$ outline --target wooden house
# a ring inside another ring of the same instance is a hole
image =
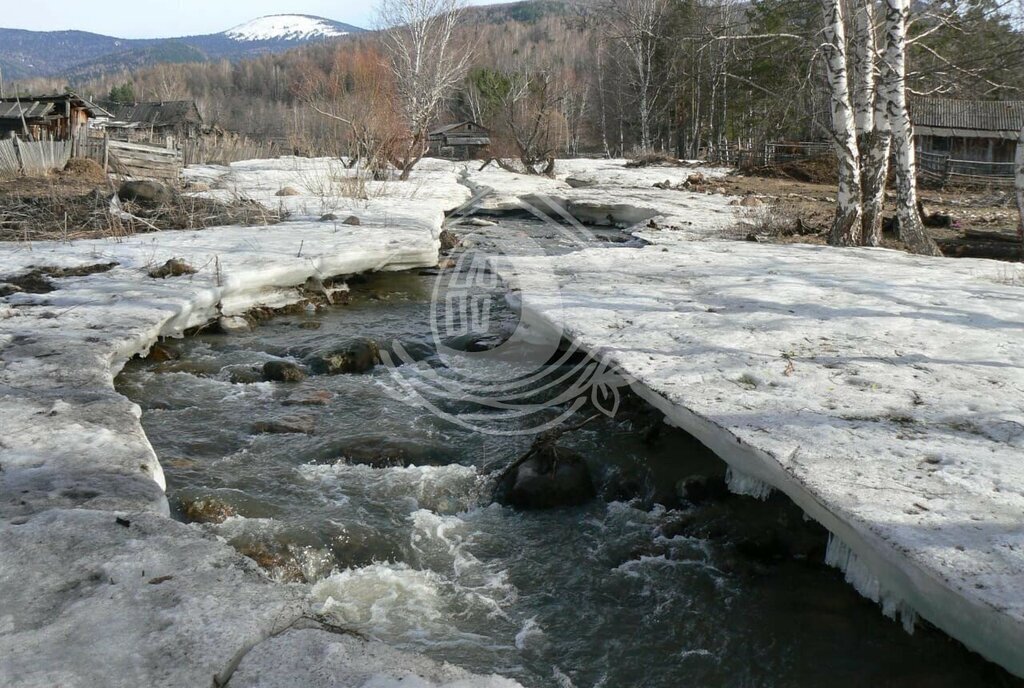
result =
[[[163,101],[122,104],[111,102],[102,102],[103,107],[111,113],[111,117],[100,124],[113,138],[130,141],[162,141],[169,137],[179,140],[195,139],[203,132],[203,120],[195,101]]]
[[[77,155],[86,142],[90,120],[110,115],[103,108],[73,93],[48,96],[8,98],[0,99],[0,140],[14,136],[33,141],[72,141],[72,154]]]
[[[429,154],[438,157],[465,160],[477,158],[489,147],[491,142],[489,130],[472,121],[464,121],[440,127],[428,133]]]
[[[971,101],[935,98],[913,98],[908,105],[915,132],[917,150],[927,155],[944,156],[957,161],[985,163],[1013,163],[1017,141],[1024,123],[1024,101]]]

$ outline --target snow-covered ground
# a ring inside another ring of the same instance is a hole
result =
[[[481,198],[479,208],[484,212],[498,212],[522,209],[525,204],[549,215],[564,213],[587,224],[630,226],[649,223],[653,219],[659,227],[676,230],[689,238],[706,238],[736,227],[739,218],[744,218],[749,211],[730,205],[738,200],[714,188],[714,181],[728,172],[723,168],[693,167],[654,167],[627,169],[625,160],[580,160],[557,161],[555,179],[537,176],[513,175],[492,164],[481,172],[479,164],[465,166],[464,180]],[[707,180],[705,193],[656,188],[655,184],[677,187],[699,172]]]
[[[336,162],[286,159],[190,169],[187,175],[214,195],[247,197],[293,213],[289,221],[274,227],[155,233],[116,241],[0,245],[0,281],[38,266],[71,267],[117,263],[108,273],[54,280],[57,291],[0,298],[0,675],[20,686],[209,685],[211,675],[234,686],[333,685],[331,676],[345,676],[351,685],[512,686],[503,679],[484,679],[332,633],[310,617],[308,588],[270,584],[251,562],[198,529],[167,520],[161,469],[139,423],[139,410],[113,390],[113,376],[130,356],[146,350],[156,338],[260,305],[296,301],[307,278],[435,264],[443,212],[468,200],[458,175],[477,190],[494,189],[482,205],[497,210],[547,202],[587,220],[640,226],[646,249],[586,250],[567,259],[524,258],[507,274],[530,310],[616,362],[644,397],[730,462],[734,489],[762,495],[767,486],[782,490],[835,535],[828,554],[858,589],[909,624],[917,613],[1012,672],[1024,675],[1024,465],[1024,271],[1003,263],[918,258],[883,250],[849,250],[715,241],[716,235],[746,218],[726,195],[655,189],[654,183],[685,181],[695,170],[686,168],[625,170],[621,161],[563,161],[556,180],[514,176],[503,171],[427,160],[411,184],[369,184],[363,201]],[[199,270],[193,275],[154,280],[147,270],[179,257]],[[530,289],[552,274],[561,290]],[[341,223],[349,214],[361,219],[358,227]]]
[[[284,160],[198,170],[191,174],[277,207],[276,191],[288,184],[303,193],[285,199],[295,218],[278,226],[156,233],[117,240],[0,245],[0,282],[38,267],[61,268],[117,264],[107,272],[52,280],[57,290],[40,294],[16,293],[0,300],[0,676],[5,686],[205,686],[209,685],[256,686],[312,686],[343,685],[516,686],[511,681],[483,678],[331,631],[314,618],[307,587],[271,584],[252,562],[200,529],[169,520],[161,467],[139,423],[139,409],[114,391],[113,378],[130,356],[147,350],[158,336],[175,336],[192,327],[263,304],[278,306],[301,300],[306,279],[436,265],[444,211],[462,203],[468,195],[448,166],[428,166],[403,194],[347,203],[360,226],[317,220],[321,198],[303,183],[335,174],[328,162]],[[147,273],[173,258],[185,259],[197,273],[157,280]]]
[[[894,251],[683,240],[674,232],[640,233],[655,244],[635,251],[588,250],[565,259],[527,258],[503,270],[526,310],[561,329],[587,349],[607,356],[630,378],[636,391],[665,413],[668,421],[694,434],[730,464],[732,488],[763,497],[769,486],[783,491],[834,534],[828,561],[844,569],[852,585],[911,628],[917,613],[1011,672],[1024,675],[1024,416],[1024,269],[1003,263],[914,257]],[[550,275],[557,275],[559,291],[550,290]]]

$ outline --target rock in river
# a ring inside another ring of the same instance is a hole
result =
[[[263,368],[263,376],[266,381],[279,382],[302,382],[307,376],[304,370],[296,364],[285,361],[270,361],[265,364]]]
[[[581,505],[596,497],[594,484],[585,461],[580,455],[556,446],[542,447],[531,457],[500,477],[495,490],[495,500],[502,504],[525,510],[534,510]]]
[[[315,354],[308,360],[311,367],[316,373],[332,375],[360,373],[371,371],[380,361],[380,353],[378,345],[371,340],[360,340],[344,348]]]

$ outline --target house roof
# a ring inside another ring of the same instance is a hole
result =
[[[162,102],[145,102],[127,105],[110,102],[104,102],[104,107],[110,111],[112,120],[117,122],[136,123],[142,123],[153,126],[177,126],[191,123],[202,124],[202,118],[194,101],[164,101]]]
[[[489,131],[486,128],[472,121],[462,121],[442,126],[429,132],[428,136],[439,136],[469,124],[474,126],[478,130],[485,133]]]
[[[69,102],[77,107],[85,108],[91,117],[110,116],[107,111],[93,103],[73,93],[42,96],[32,96],[20,98],[15,97],[0,99],[0,120],[19,120],[23,117],[27,120],[63,116],[63,103]]]
[[[1024,125],[1024,101],[975,101],[935,98],[913,98],[909,103],[911,118],[917,134],[974,138],[994,138],[1017,139]]]

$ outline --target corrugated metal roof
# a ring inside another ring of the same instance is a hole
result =
[[[0,120],[21,120],[23,116],[27,120],[45,117],[51,113],[55,108],[55,104],[51,102],[42,102],[24,101],[20,103],[14,102],[0,102]]]
[[[994,136],[1004,137],[1008,131],[1019,133],[1024,126],[1024,101],[974,101],[934,98],[912,98],[909,103],[911,119],[915,127],[933,130],[967,130],[981,132],[993,132]],[[945,135],[957,135],[952,133]]]

